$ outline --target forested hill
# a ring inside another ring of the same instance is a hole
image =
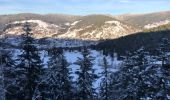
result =
[[[170,39],[170,24],[166,24],[168,25],[163,25],[155,28],[149,29],[144,30],[143,32],[138,32],[140,33],[133,34],[126,36],[116,39],[110,40],[104,40],[97,45],[98,48],[108,48],[113,49],[115,48],[117,52],[121,53],[121,54],[126,52],[127,51],[134,51],[138,49],[143,46],[144,47],[150,50],[152,50],[156,49],[159,45],[162,39],[162,38],[166,38]]]

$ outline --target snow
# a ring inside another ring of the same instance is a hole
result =
[[[73,26],[80,22],[81,21],[76,21],[71,24],[72,25],[65,34],[62,34],[57,37],[62,38],[68,38],[75,39],[90,40],[94,40],[94,41],[102,39],[113,39],[118,38],[124,36],[128,34],[132,34],[136,32],[137,31],[131,28],[131,27],[124,24],[118,21],[112,20],[114,21],[106,21],[104,25],[103,25],[99,28],[95,27],[95,25],[91,24],[93,25],[84,26],[77,28],[76,28]],[[92,30],[89,31],[89,27],[90,29],[92,26]]]
[[[167,98],[170,99],[170,95],[168,96],[167,94]]]
[[[72,26],[75,25],[81,21],[83,20],[78,20],[80,21],[76,21],[71,24]]]
[[[82,58],[82,56],[81,52],[80,52],[76,50],[72,51],[64,51],[64,56],[65,54],[66,59],[70,64],[69,68],[71,69],[71,76],[73,77],[73,81],[77,81],[75,80],[79,77],[74,73],[78,70],[79,70],[79,66],[74,63],[77,61],[78,57],[81,58]],[[104,56],[105,55],[101,54],[103,53],[95,50],[91,50],[91,56],[94,57],[94,64],[93,68],[95,69],[95,75],[96,73],[99,77],[100,75],[100,74],[103,70],[101,64],[102,61]],[[106,58],[109,64],[110,65],[112,66],[111,69],[112,72],[114,72],[118,71],[118,66],[123,62],[118,60],[117,59],[116,55],[114,59],[111,58],[111,56],[106,56]],[[43,61],[43,64],[46,69],[48,67],[48,63],[49,59],[48,52],[44,50],[40,51],[41,60]],[[101,76],[100,78],[98,78],[94,84],[94,87],[98,90],[101,80]],[[21,54],[21,51],[17,49],[16,49],[12,52],[14,52],[13,59],[17,59],[17,55]]]
[[[48,68],[48,63],[49,59],[48,52],[44,50],[40,52],[41,59],[43,62],[44,67],[47,68]]]
[[[106,21],[105,24],[114,24],[119,25],[122,24],[118,21]]]
[[[80,69],[78,68],[80,67],[74,64],[77,60],[79,56],[81,59],[82,55],[81,56],[80,52],[77,51],[71,52],[66,51],[65,54],[64,54],[67,60],[70,64],[70,66],[68,67],[70,67],[72,72],[71,76],[73,77],[73,81],[77,81],[75,80],[79,77],[74,73],[78,70],[76,69]]]
[[[66,59],[70,62],[68,63],[72,63],[72,64],[79,58],[77,57],[82,58],[82,56],[80,52],[76,51],[71,52],[67,51],[66,50],[65,55]]]
[[[144,26],[145,29],[149,29],[157,27],[163,25],[169,24],[170,22],[169,20],[165,20],[163,21],[157,22],[150,24]]]
[[[148,97],[147,96],[146,100],[152,100],[152,98]]]
[[[73,76],[73,81],[75,81],[78,77],[75,73],[79,68],[80,67],[74,64],[78,58],[78,57],[81,58],[82,56],[80,52],[76,51],[72,52],[66,51],[65,54],[67,61],[71,64],[70,67],[72,70],[72,75],[70,76]],[[93,68],[95,69],[95,75],[96,73],[99,77],[100,75],[100,74],[103,70],[101,65],[100,63],[102,60],[104,56],[103,54],[102,56],[102,53],[95,50],[91,50],[91,56],[95,58],[94,60],[94,64]],[[114,72],[118,71],[118,66],[123,62],[116,59],[118,58],[113,59],[115,60],[111,59],[111,57],[109,56],[105,57],[107,58],[109,65],[110,65],[112,66],[111,71]],[[101,78],[97,79],[95,83],[94,82],[94,87],[98,90],[101,80]]]
[[[65,24],[63,25],[70,26],[70,23],[68,22],[67,23],[63,23]]]
[[[5,33],[11,35],[21,35],[23,32],[23,26],[21,25],[18,26],[16,25],[15,24],[24,24],[26,22],[30,23],[34,23],[38,24],[34,27],[31,27],[33,35],[34,38],[38,39],[46,37],[50,37],[50,38],[54,36],[52,35],[58,34],[58,33],[61,28],[60,26],[53,24],[49,23],[39,20],[23,20],[21,21],[16,21],[9,24],[9,25],[12,24],[13,24],[16,26],[14,27],[12,27],[5,30]],[[14,36],[13,38],[15,38]]]
[[[13,24],[22,23],[28,22],[31,23],[36,23],[41,27],[46,28],[50,25],[49,24],[43,21],[39,20],[25,20],[21,21],[17,21],[13,22]],[[52,24],[51,23],[52,26],[59,27],[58,25]]]
[[[11,50],[13,55],[13,59],[17,59],[17,56],[21,54],[22,53],[21,50],[17,49],[13,49],[15,50]]]
[[[99,92],[99,88],[101,81],[102,78],[100,73],[103,71],[102,65],[103,57],[106,57],[108,64],[111,68],[109,68],[111,72],[117,72],[119,69],[119,67],[122,63],[123,62],[117,59],[117,54],[115,53],[113,58],[109,55],[107,56],[103,55],[102,51],[90,50],[92,58],[93,56],[94,58],[94,64],[93,68],[95,69],[95,75],[96,73],[99,77],[94,83],[93,85],[96,90],[96,92]],[[69,63],[70,64],[69,68],[71,69],[70,72],[71,70],[71,75],[73,78],[72,80],[75,82],[76,81],[78,77],[77,74],[75,74],[78,69],[79,71],[79,66],[74,63],[76,62],[78,58],[82,58],[82,56],[81,52],[77,51],[78,50],[69,51],[65,50],[67,51],[64,51],[64,56],[65,54],[66,59]],[[43,62],[43,64],[45,67],[46,68],[48,67],[48,63],[49,59],[48,52],[46,50],[42,50],[41,52],[40,50],[40,55]],[[12,50],[13,52],[13,59],[17,59],[17,55],[21,54],[21,51],[17,49]],[[157,75],[161,76],[161,74],[158,69]],[[160,61],[156,61],[156,64],[161,64],[161,62]],[[151,83],[147,83],[148,85],[150,84],[151,86]],[[150,98],[149,98],[145,100],[150,100]],[[147,69],[145,70],[147,70],[151,69],[149,68]],[[170,98],[170,96],[166,96],[169,98]]]
[[[77,34],[81,31],[85,30],[93,26],[91,25],[81,28],[72,30],[72,27],[68,29],[68,31],[64,34],[57,36],[60,38],[66,38],[73,39],[77,39],[77,37],[81,35]],[[92,35],[94,33],[91,33],[87,32],[89,33],[85,33],[83,34],[88,34]],[[79,38],[79,39],[83,40],[87,40],[84,38]]]
[[[95,50],[93,50],[92,49],[91,54],[95,59],[94,64],[94,69],[96,70],[95,73],[96,74],[99,76],[100,76],[100,74],[103,70],[101,64],[101,63],[103,59],[104,55],[102,55],[102,52],[99,52]],[[111,71],[114,72],[118,71],[118,67],[116,66],[119,66],[121,63],[121,61],[119,61],[115,58],[117,60],[113,60],[110,56],[107,56],[106,58],[108,62],[108,63],[111,67]],[[99,78],[99,80],[98,78],[94,84],[94,86],[98,91],[99,87],[99,86],[101,82],[102,77]]]
[[[65,33],[61,34],[59,34],[63,28],[60,26],[44,22],[45,21],[37,20],[24,20],[22,21],[17,21],[13,22],[13,24],[29,22],[33,23],[37,23],[38,25],[32,28],[33,33],[36,33],[32,35],[34,38],[39,39],[46,37],[46,38],[50,38],[52,37],[56,39],[69,39],[86,40],[92,40],[94,41],[102,39],[113,39],[118,38],[125,35],[133,33],[133,30],[128,26],[118,21],[114,20],[110,21],[106,21],[104,25],[103,25],[99,28],[94,27],[97,26],[94,24],[86,26],[78,27],[80,28],[78,28],[74,26],[83,20],[78,20],[71,23],[70,22],[62,23],[69,27],[64,28],[67,30]],[[11,34],[15,34],[20,35],[23,31],[21,26],[17,27],[17,26],[15,27],[10,29],[6,31],[6,33]],[[72,41],[66,41],[68,42],[64,42],[64,44],[72,44]],[[73,43],[76,44],[75,42],[78,42],[79,45],[79,41],[76,41]],[[93,30],[91,30],[89,32],[89,28]],[[114,23],[116,25],[111,25]],[[84,33],[81,33],[82,32]],[[56,37],[53,37],[54,36]]]

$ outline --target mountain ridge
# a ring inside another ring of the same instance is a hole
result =
[[[24,23],[24,22],[28,22],[31,24],[32,32],[33,34],[34,32],[34,36],[36,39],[45,38],[60,39],[65,40],[72,39],[92,41],[97,41],[111,39],[115,39],[123,37],[145,31],[145,29],[146,25],[148,29],[156,28],[162,25],[164,25],[169,24],[170,20],[170,11],[166,11],[168,12],[162,12],[147,14],[141,14],[137,15],[133,14],[129,15],[120,15],[123,16],[127,16],[129,17],[125,19],[121,19],[121,17],[108,15],[100,14],[94,14],[83,16],[78,16],[63,14],[46,14],[44,15],[27,13],[10,15],[0,15],[0,30],[2,30],[1,34],[4,33],[11,38],[13,35],[16,39],[16,35],[21,35],[23,32],[22,28]],[[165,14],[162,18],[160,14]],[[149,20],[154,17],[155,19],[153,20]]]
[[[121,36],[123,36],[129,33],[130,34],[136,32],[136,30],[132,27],[127,24],[120,21],[111,17],[103,15],[87,15],[89,16],[84,16],[75,20],[70,21],[66,21],[63,23],[54,24],[49,22],[37,19],[33,19],[27,20],[16,21],[6,24],[6,27],[4,31],[7,34],[11,34],[9,33],[15,34],[22,33],[22,28],[23,21],[32,23],[37,24],[36,26],[32,27],[33,30],[35,34],[42,35],[34,38],[44,37],[48,36],[45,34],[49,34],[51,37],[62,38],[67,38],[86,39],[92,39],[97,40],[110,38],[117,38]],[[46,28],[40,26],[45,26],[42,24],[45,24]],[[107,34],[110,34],[108,37]],[[110,23],[107,22],[110,21]],[[10,27],[13,26],[15,27]],[[17,29],[18,31],[15,30]],[[60,35],[62,36],[59,36]]]

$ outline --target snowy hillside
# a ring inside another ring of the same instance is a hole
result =
[[[6,35],[6,42],[17,46],[21,41],[20,35],[24,33],[23,28],[24,23],[27,22],[30,24],[32,30],[33,36],[35,39],[40,40],[36,43],[40,44],[37,46],[42,48],[47,47],[52,44],[53,44],[54,42],[57,47],[75,47],[85,45],[96,45],[98,40],[107,39],[114,39],[131,34],[132,34],[138,31],[131,26],[130,26],[111,17],[110,17],[103,15],[91,15],[83,17],[80,19],[75,21],[62,23],[56,24],[49,23],[41,20],[32,20],[34,19],[26,20],[16,21],[9,23],[7,23],[3,33]]]
[[[79,26],[79,23],[82,21],[77,21],[72,24],[72,25],[65,34],[59,35],[59,38],[68,38],[75,39],[92,40],[109,39],[113,39],[118,38],[122,36],[126,36],[127,35],[132,34],[137,31],[131,27],[127,25],[115,20],[110,20],[112,21],[106,21],[102,23],[104,24],[99,27],[96,26],[95,23],[90,24],[92,25],[84,26],[85,25],[81,26],[83,27]],[[75,25],[77,26],[74,26]],[[78,26],[80,27],[77,27]]]
[[[48,38],[48,37],[52,38],[63,39],[68,39],[66,38],[72,39],[91,40],[109,39],[113,39],[128,35],[138,31],[138,30],[127,24],[121,22],[111,17],[103,15],[90,15],[88,16],[82,17],[81,19],[71,22],[67,22],[60,24],[62,23],[57,24],[53,24],[40,20],[31,20],[33,19],[27,20],[15,21],[11,23],[6,24],[5,33],[9,35],[19,35],[23,33],[23,32],[22,28],[24,23],[26,22],[30,23],[32,27],[32,31],[33,35],[36,39],[44,38]]]
[[[59,29],[61,29],[61,27],[57,25],[51,24],[48,23],[40,20],[24,20],[22,21],[17,21],[10,23],[6,25],[7,27],[7,29],[5,31],[6,34],[11,35],[21,35],[23,32],[22,27],[23,29],[23,24],[26,22],[36,24],[35,27],[32,27],[32,32],[34,33],[33,36],[37,39],[47,37],[53,37],[53,35],[58,34]]]
[[[150,24],[144,26],[145,29],[149,29],[153,28],[164,25],[169,24],[170,22],[169,20],[167,20],[163,21],[157,22]]]

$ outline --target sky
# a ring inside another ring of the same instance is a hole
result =
[[[71,14],[78,15],[97,14],[110,14],[114,15],[132,13],[146,13],[164,11],[169,11],[170,9],[170,0],[0,0],[0,15],[7,14],[26,13],[32,13],[47,14],[56,13]]]

